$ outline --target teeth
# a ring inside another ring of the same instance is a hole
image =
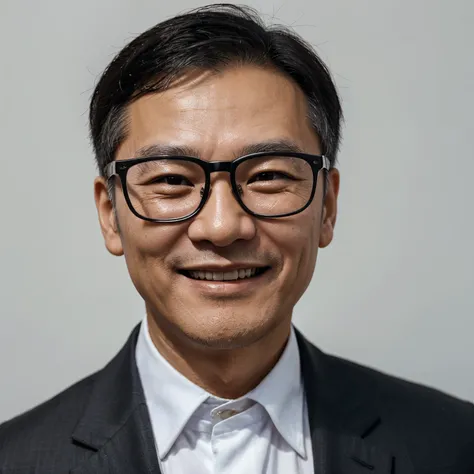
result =
[[[189,272],[192,278],[196,279],[214,281],[228,281],[240,279],[247,278],[254,276],[257,270],[255,267],[251,269],[242,269],[226,272],[195,271],[191,271]]]
[[[224,271],[223,278],[225,280],[235,280],[239,278],[239,273],[236,269],[235,271],[225,272]]]

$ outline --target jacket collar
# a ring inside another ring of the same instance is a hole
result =
[[[413,469],[404,445],[395,438],[380,413],[377,387],[373,379],[365,374],[364,369],[342,360],[326,355],[311,344],[300,332],[296,330],[313,447],[314,474],[370,474],[413,474]],[[71,438],[75,443],[94,452],[85,463],[71,470],[71,474],[108,474],[159,473],[158,459],[148,411],[136,364],[135,352],[140,323],[134,329],[124,347],[107,366],[96,374],[89,401],[81,419],[75,428]]]

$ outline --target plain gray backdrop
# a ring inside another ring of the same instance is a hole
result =
[[[264,14],[265,21],[290,25],[313,45],[331,69],[341,95],[346,118],[339,166],[342,176],[339,213],[335,242],[321,252],[313,281],[295,311],[295,324],[321,349],[473,401],[474,397],[473,315],[474,171],[474,68],[472,49],[474,42],[474,3],[470,0],[262,0],[249,3]],[[110,256],[103,245],[93,200],[94,159],[87,137],[87,105],[98,76],[120,48],[145,29],[175,14],[205,3],[191,0],[0,0],[0,146],[1,152],[0,185],[0,420],[5,420],[41,402],[105,364],[119,350],[134,325],[143,317],[144,307],[129,278],[123,259]]]

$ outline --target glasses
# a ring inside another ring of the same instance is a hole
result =
[[[328,158],[323,155],[315,155],[293,152],[260,152],[247,155],[231,161],[208,162],[194,157],[184,156],[162,156],[130,159],[112,162],[106,166],[106,175],[107,181],[116,174],[120,179],[125,199],[132,213],[143,220],[159,223],[183,221],[197,215],[204,206],[211,190],[210,179],[211,173],[225,171],[230,173],[230,180],[234,197],[244,210],[252,216],[266,218],[276,218],[290,216],[301,212],[311,204],[315,194],[318,172],[323,169],[329,171],[330,165]]]

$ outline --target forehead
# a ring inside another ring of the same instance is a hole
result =
[[[215,155],[230,154],[251,144],[272,141],[292,141],[305,151],[312,153],[320,153],[319,139],[309,123],[306,97],[295,83],[281,74],[272,70],[249,66],[240,66],[217,73],[195,71],[186,75],[165,91],[144,96],[130,105],[128,111],[128,132],[125,140],[118,150],[117,159],[125,159],[135,156],[137,150],[158,143],[195,149],[203,159],[217,159]]]

